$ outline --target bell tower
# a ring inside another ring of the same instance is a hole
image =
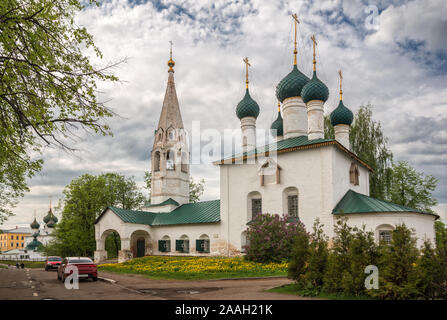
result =
[[[172,41],[171,43],[170,58],[168,62],[168,81],[159,121],[157,129],[155,131],[154,144],[151,152],[152,172],[151,204],[158,204],[171,198],[180,204],[189,203],[189,151],[186,133],[184,129],[175,87],[174,78],[174,67],[175,63],[172,57]]]

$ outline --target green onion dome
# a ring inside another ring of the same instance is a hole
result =
[[[353,115],[352,111],[345,107],[342,100],[341,99],[338,106],[330,115],[330,119],[333,126],[341,124],[350,125],[353,121],[354,116]]]
[[[239,119],[241,119],[245,117],[252,117],[257,118],[259,114],[260,111],[259,106],[256,101],[251,98],[248,88],[247,87],[246,92],[244,97],[238,104],[236,110],[236,114]]]
[[[312,100],[319,100],[324,102],[328,99],[329,93],[328,87],[320,80],[318,78],[316,74],[316,70],[315,72],[314,70],[312,79],[304,86],[301,92],[301,96],[304,102],[306,103]]]
[[[41,245],[43,244],[35,238],[26,246],[26,248],[24,249],[29,250],[34,250],[36,249]]]
[[[301,92],[303,88],[307,83],[310,79],[300,71],[298,69],[296,65],[294,65],[292,71],[280,81],[276,88],[276,96],[279,101],[282,102],[286,99],[292,97],[297,97],[301,96]]]
[[[47,222],[46,226],[50,228],[53,228],[55,226],[56,222],[52,219],[51,219]]]
[[[272,134],[274,136],[283,136],[283,121],[280,110],[279,112],[278,110],[278,115],[277,119],[273,122],[271,126]]]
[[[58,218],[53,214],[52,215],[51,220],[53,220],[55,224],[58,222]]]
[[[36,221],[36,217],[33,222],[32,222],[30,226],[32,230],[33,229],[38,229],[40,228],[40,224]]]
[[[47,215],[43,218],[43,220],[45,224],[48,223],[48,222],[51,218],[53,214],[52,211],[52,209],[50,208]]]

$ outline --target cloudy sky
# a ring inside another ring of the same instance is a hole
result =
[[[104,55],[104,60],[94,62],[100,65],[128,58],[115,72],[122,81],[118,84],[102,86],[105,98],[110,99],[109,106],[122,117],[110,120],[114,137],[87,136],[75,144],[79,152],[69,155],[59,150],[46,149],[44,153],[45,168],[30,181],[31,190],[14,209],[15,216],[8,220],[4,227],[30,224],[35,209],[39,220],[46,214],[50,197],[55,203],[60,197],[64,186],[83,173],[117,172],[134,177],[142,187],[144,171],[150,169],[150,152],[167,82],[167,61],[169,57],[169,39],[174,42],[175,80],[185,128],[190,129],[193,121],[200,121],[201,128],[238,129],[239,122],[235,115],[235,107],[244,94],[244,67],[242,59],[248,55],[252,65],[250,72],[250,91],[262,110],[257,122],[258,128],[268,128],[276,116],[275,86],[292,69],[293,25],[290,15],[296,12],[300,19],[298,64],[300,69],[310,76],[312,67],[311,34],[315,33],[318,43],[317,65],[319,77],[330,88],[330,96],[325,105],[325,113],[332,112],[338,101],[338,69],[344,71],[344,103],[355,112],[363,104],[372,103],[374,118],[381,122],[396,160],[407,160],[415,168],[440,179],[435,194],[440,204],[436,209],[447,220],[447,64],[447,2],[438,0],[391,1],[381,0],[287,1],[278,0],[214,1],[108,0],[99,7],[86,8],[78,18],[78,24],[87,27]],[[206,179],[204,199],[219,198],[219,169],[211,165],[192,165],[192,176]]]

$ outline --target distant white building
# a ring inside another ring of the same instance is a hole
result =
[[[278,116],[270,128],[277,142],[256,148],[256,120],[259,113],[259,105],[250,96],[248,81],[245,95],[235,109],[241,124],[243,152],[215,162],[220,171],[220,199],[189,204],[189,152],[174,82],[174,60],[169,60],[168,83],[151,154],[152,188],[151,203],[138,211],[110,207],[105,209],[95,222],[96,251],[94,259],[98,262],[108,258],[104,245],[106,237],[113,232],[117,232],[122,240],[119,261],[146,255],[216,255],[231,256],[240,254],[246,242],[247,224],[259,213],[287,214],[292,221],[301,220],[309,231],[317,217],[323,223],[325,233],[332,238],[334,225],[338,216],[347,216],[349,224],[365,228],[374,232],[377,239],[389,240],[391,232],[396,225],[403,223],[414,229],[420,245],[424,239],[434,240],[434,223],[436,215],[369,197],[369,175],[371,167],[350,150],[349,133],[354,114],[343,104],[340,72],[340,101],[330,117],[335,130],[335,139],[324,139],[324,104],[330,92],[325,84],[318,79],[314,60],[314,71],[311,79],[297,69],[295,50],[295,63],[290,73],[281,80],[276,89],[276,96],[282,104],[282,113],[278,108]]]
[[[0,259],[11,260],[45,260],[46,256],[44,253],[37,250],[39,246],[48,244],[53,238],[52,232],[54,227],[58,222],[58,218],[54,215],[50,203],[50,208],[46,216],[44,217],[42,226],[38,223],[36,217],[30,225],[30,228],[26,228],[14,229],[14,232],[20,232],[27,235],[24,236],[24,241],[23,245],[12,250],[5,251],[0,254]]]

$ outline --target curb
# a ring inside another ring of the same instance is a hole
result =
[[[115,280],[106,278],[100,277],[98,277],[98,280],[114,284],[118,281]]]

